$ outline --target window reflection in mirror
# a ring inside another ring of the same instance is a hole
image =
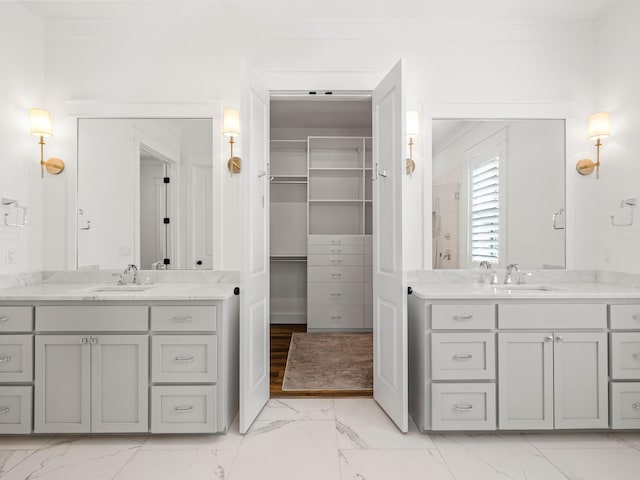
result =
[[[556,269],[565,267],[565,120],[461,120],[439,119],[433,121],[432,265],[434,269],[476,268],[484,260],[499,269],[513,262],[525,269]]]
[[[78,214],[77,263],[78,269],[120,269],[131,263],[138,265],[141,269],[212,269],[212,245],[212,185],[213,181],[212,158],[212,119],[78,119]]]

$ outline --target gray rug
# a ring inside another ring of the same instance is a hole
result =
[[[371,333],[293,333],[289,350],[282,389],[284,391],[345,390],[371,390],[373,386],[373,341]]]

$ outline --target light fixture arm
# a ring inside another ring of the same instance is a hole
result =
[[[41,160],[40,158],[41,172],[41,178],[44,178],[44,169],[45,165],[44,156],[44,149],[45,141],[44,143],[44,138],[41,134],[39,144],[40,144]]]

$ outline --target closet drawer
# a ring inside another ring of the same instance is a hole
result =
[[[203,306],[151,306],[151,330],[156,331],[199,331],[212,332],[216,331],[217,321],[216,317],[217,313],[216,306],[212,305],[210,306],[207,305]]]
[[[180,383],[217,382],[217,335],[152,335],[152,373],[151,378],[153,383]]]
[[[217,433],[216,397],[218,388],[214,385],[206,386],[152,386],[151,391],[151,433]]]
[[[477,380],[495,379],[495,337],[493,333],[431,333],[432,380],[454,380],[458,379]]]
[[[640,429],[640,382],[621,383],[615,382],[610,383],[611,391],[611,427],[614,429]]]
[[[0,434],[28,434],[32,432],[32,386],[0,386]]]
[[[309,266],[307,272],[307,278],[309,282],[362,282],[364,279],[364,268],[355,266],[349,267]]]
[[[360,266],[364,265],[364,255],[314,255],[312,254],[307,256],[307,264],[310,266]]]
[[[344,328],[364,328],[364,305],[311,305],[308,309],[308,317],[307,319],[309,328],[321,328],[325,329]]]
[[[532,303],[528,304],[498,305],[498,328],[509,329],[581,329],[604,329],[607,325],[606,304],[555,304]]]
[[[432,384],[432,430],[496,430],[496,415],[495,384],[468,383],[466,384]]]
[[[360,235],[308,235],[308,245],[364,245],[364,237]]]
[[[4,335],[0,336],[0,382],[29,382],[33,380],[33,334],[27,334],[25,335]]]
[[[445,304],[441,305],[436,304],[431,306],[432,324],[432,329],[472,330],[495,329],[495,305],[470,304],[450,305]]]
[[[311,305],[315,304],[342,305],[358,304],[362,305],[364,298],[364,285],[362,282],[340,283],[323,283],[309,283],[307,291],[308,295],[308,304]]]
[[[308,254],[333,255],[360,255],[364,253],[363,246],[355,245],[308,245]]]
[[[29,332],[33,330],[33,306],[0,306],[0,332]]]
[[[633,305],[610,305],[610,323],[611,329],[640,329],[640,304]]]
[[[640,333],[630,332],[618,333],[611,333],[611,375],[612,379],[635,379],[640,380]]]
[[[79,306],[42,306],[36,307],[35,316],[36,331],[98,332],[109,331],[109,332],[148,331],[148,307],[135,305],[121,306]]]

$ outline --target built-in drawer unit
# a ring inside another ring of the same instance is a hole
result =
[[[29,306],[0,306],[0,333],[9,332],[28,332],[33,330],[33,307]]]
[[[362,267],[318,266],[309,266],[307,272],[307,278],[309,282],[361,282],[364,280]]]
[[[210,305],[205,306],[151,306],[151,331],[195,331],[212,332],[216,331],[217,322],[216,313],[216,306]]]
[[[33,379],[33,346],[34,338],[32,334],[25,334],[23,335],[4,335],[0,336],[0,382],[31,382]]]
[[[431,364],[433,380],[486,380],[495,379],[495,335],[491,333],[431,333]]]
[[[330,245],[334,246],[341,245],[364,245],[364,237],[359,235],[308,235],[308,245]]]
[[[152,363],[152,383],[212,383],[217,381],[217,335],[152,335],[151,352]]]
[[[612,382],[610,391],[611,395],[610,403],[611,407],[611,427],[614,429],[640,429],[640,382]]]
[[[364,296],[364,284],[361,282],[352,282],[350,283],[310,283],[308,287],[308,301],[309,305],[325,304],[328,305],[344,305],[357,304],[362,305]]]
[[[611,378],[616,380],[625,379],[635,379],[640,380],[640,332],[614,332],[610,334],[611,344]]]
[[[217,431],[217,408],[216,404],[217,388],[214,384],[203,386],[152,386],[151,391],[151,433],[212,433]]]
[[[356,255],[363,254],[363,246],[357,245],[308,245],[308,249],[307,253],[315,255]]]
[[[364,307],[361,303],[360,305],[311,305],[308,312],[309,318],[309,324],[314,326],[314,328],[325,328],[329,329],[342,328],[363,328],[364,324]]]
[[[437,304],[431,306],[431,328],[435,330],[486,330],[495,328],[495,305],[489,304]]]
[[[0,433],[7,434],[27,434],[32,432],[32,386],[0,386]]]
[[[640,329],[640,304],[628,305],[621,304],[623,305],[610,305],[610,328],[613,330],[621,330],[619,329],[629,330]]]
[[[432,384],[431,389],[432,411],[432,430],[496,430],[496,403],[495,384],[489,383],[442,383],[440,384]]]
[[[37,306],[35,320],[36,331],[51,332],[61,331],[70,332],[99,332],[130,331],[147,332],[149,327],[148,306],[144,305],[87,305],[59,306]]]
[[[607,308],[606,304],[580,304],[576,303],[570,304],[526,303],[528,304],[500,304],[498,308],[498,328],[503,329],[547,329],[551,330],[566,329],[605,329],[607,325],[606,319]]]
[[[319,255],[310,254],[307,261],[309,266],[364,266],[364,255]]]

